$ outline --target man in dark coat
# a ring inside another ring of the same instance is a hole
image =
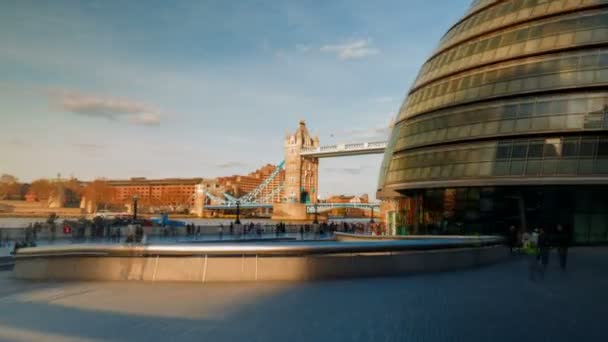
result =
[[[557,248],[560,264],[561,269],[564,270],[566,269],[568,252],[568,248],[570,243],[570,236],[567,230],[561,225],[557,225],[556,229],[555,240],[555,245]]]
[[[547,234],[544,228],[540,228],[540,232],[538,236],[539,259],[541,264],[541,276],[543,276],[547,268],[549,262],[549,258],[550,242]]]

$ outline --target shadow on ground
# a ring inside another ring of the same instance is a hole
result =
[[[262,341],[276,340],[301,341],[510,341],[603,341],[605,337],[604,321],[608,313],[608,248],[573,248],[568,272],[562,272],[557,268],[554,254],[545,279],[533,282],[528,280],[527,262],[519,257],[507,263],[472,270],[405,277],[298,283],[207,284],[111,283],[42,283],[22,282],[9,278],[10,272],[0,272],[0,340],[76,340],[149,341],[153,340]]]

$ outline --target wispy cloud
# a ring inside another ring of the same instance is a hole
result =
[[[382,123],[376,125],[370,128],[356,128],[346,129],[340,132],[340,134],[353,140],[379,141],[388,139],[388,137],[393,126],[394,121],[392,113],[388,115],[388,120]]]
[[[242,162],[236,161],[231,161],[233,162],[227,162],[218,164],[215,166],[222,169],[233,168],[242,168],[247,166],[247,164]]]
[[[146,104],[127,99],[86,94],[77,91],[65,90],[53,90],[49,92],[61,109],[68,112],[79,115],[94,118],[102,118],[112,120],[127,119],[134,124],[148,126],[159,125],[161,120],[161,112],[157,109]]]
[[[357,59],[364,58],[370,56],[379,54],[380,52],[378,49],[373,47],[372,44],[371,39],[362,39],[347,43],[339,44],[335,44],[325,45],[320,48],[320,51],[324,52],[335,53],[340,60]]]

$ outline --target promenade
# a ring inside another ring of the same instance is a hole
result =
[[[606,334],[603,323],[608,314],[608,247],[572,248],[568,272],[558,270],[554,253],[545,280],[532,282],[528,280],[526,260],[522,258],[488,267],[462,271],[404,277],[297,283],[200,284],[115,282],[71,283],[23,282],[12,279],[10,272],[0,272],[0,341],[139,341],[160,340],[183,341],[440,341],[604,341]]]

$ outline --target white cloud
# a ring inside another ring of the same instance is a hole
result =
[[[372,47],[372,43],[370,39],[364,39],[342,44],[325,45],[320,48],[320,51],[325,52],[336,53],[338,59],[343,60],[353,59],[357,59],[379,54],[380,52],[377,48]]]
[[[76,91],[66,90],[53,90],[49,92],[61,109],[68,112],[79,115],[94,118],[104,118],[110,120],[117,120],[125,118],[129,119],[133,124],[150,126],[160,124],[161,119],[161,115],[160,111],[146,104],[127,99],[108,97],[103,97],[95,95],[84,94]]]
[[[391,131],[394,122],[393,115],[389,113],[389,119],[386,121],[375,126],[371,128],[365,128],[361,129],[357,128],[343,130],[341,135],[342,135],[350,140],[356,140],[377,141],[387,140]]]

